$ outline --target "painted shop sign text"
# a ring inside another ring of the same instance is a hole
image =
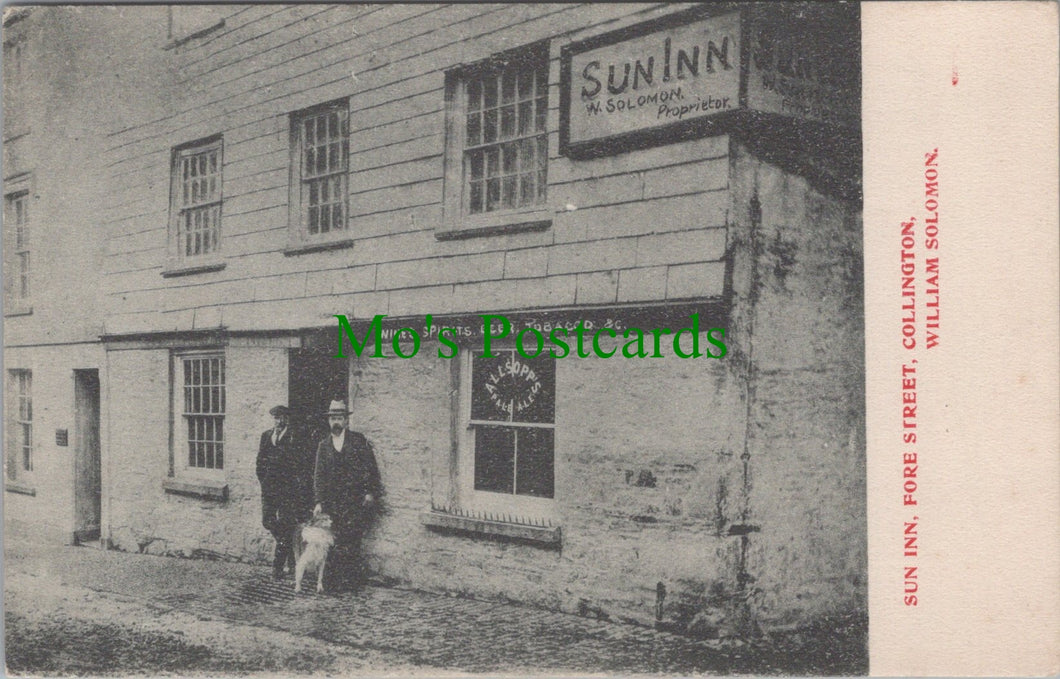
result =
[[[740,20],[738,11],[625,38],[622,33],[597,46],[594,40],[572,46],[565,51],[565,84],[564,89],[565,143],[572,145],[619,136],[676,122],[712,116],[739,108],[740,62]]]

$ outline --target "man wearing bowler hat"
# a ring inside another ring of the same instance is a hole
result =
[[[318,444],[314,480],[315,513],[327,513],[331,518],[336,541],[324,576],[330,580],[329,589],[359,585],[366,571],[360,552],[361,539],[369,526],[382,491],[380,476],[372,447],[364,435],[347,428],[349,412],[344,401],[332,401],[327,414],[330,435]]]
[[[312,504],[312,488],[313,458],[301,435],[291,427],[289,409],[283,405],[277,405],[269,410],[275,425],[261,434],[256,465],[257,476],[261,485],[262,499],[262,522],[264,527],[272,533],[276,543],[273,567],[274,575],[278,580],[283,578],[285,565],[294,566],[292,539],[295,526],[309,516]]]

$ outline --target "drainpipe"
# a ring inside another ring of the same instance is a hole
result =
[[[758,177],[755,171],[754,187],[749,204],[749,218],[750,222],[749,245],[751,260],[751,279],[749,292],[745,372],[745,431],[742,451],[740,456],[742,471],[742,489],[737,523],[730,525],[728,535],[740,537],[739,553],[736,568],[736,590],[734,600],[734,614],[739,632],[743,636],[752,636],[755,627],[749,598],[754,590],[748,586],[755,580],[747,570],[747,555],[750,544],[749,534],[760,530],[760,526],[750,525],[751,512],[749,499],[752,486],[750,472],[750,440],[753,434],[753,413],[756,400],[757,373],[754,357],[754,337],[757,306],[761,285],[759,269],[761,250],[759,240],[759,233],[761,226],[761,206],[758,194]]]

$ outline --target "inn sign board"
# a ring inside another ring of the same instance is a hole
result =
[[[646,130],[665,130],[678,124],[716,116],[740,108],[741,41],[739,12],[731,12],[637,35],[638,30],[612,33],[571,46],[564,50],[561,92],[561,145],[564,150],[574,150],[588,142],[610,140],[620,147],[622,139]]]
[[[776,21],[760,12],[706,6],[592,37],[561,48],[560,153],[575,158],[605,155],[707,135],[727,132],[756,120],[769,119],[777,123],[773,130],[791,129],[790,123],[821,126],[831,133],[857,132],[860,99],[857,74],[845,57],[860,43],[856,23],[838,21],[800,6],[787,21]]]

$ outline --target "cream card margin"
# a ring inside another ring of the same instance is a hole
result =
[[[862,4],[865,177],[865,237],[870,585],[870,672],[875,675],[1040,675],[1060,672],[1060,427],[1058,213],[1057,3],[1050,2],[871,2]],[[937,148],[939,173],[941,344],[924,350],[924,154]],[[901,365],[918,357],[918,506],[902,507]],[[917,350],[901,347],[900,221],[917,216]],[[903,557],[903,523],[918,516],[918,557]],[[918,607],[903,606],[905,566],[917,565]]]

